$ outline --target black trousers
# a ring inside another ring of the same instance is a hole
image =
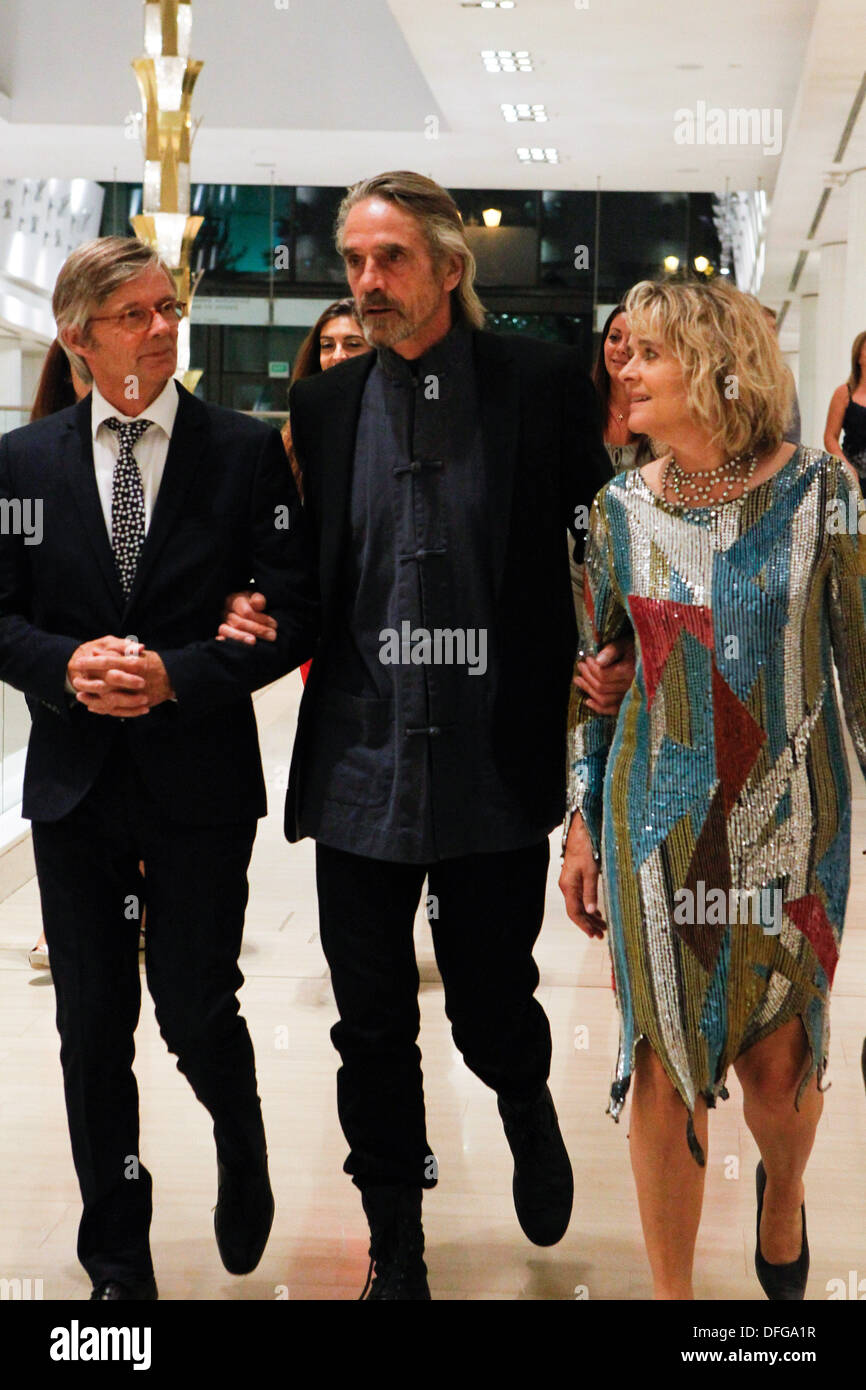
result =
[[[138,953],[140,894],[139,860],[144,860],[147,903],[145,968],[161,1034],[198,1098],[213,1117],[217,1152],[229,1167],[261,1159],[265,1145],[252,1044],[235,995],[243,980],[238,964],[248,889],[246,876],[257,822],[201,828],[169,823],[160,814],[127,754],[123,731],[92,790],[71,814],[57,823],[33,823],[33,841],[45,930],[55,988],[64,1086],[73,1157],[83,1200],[77,1255],[93,1281],[145,1277],[152,1272],[149,1231],[152,1210],[150,1174],[139,1159],[138,1093],[132,1065],[141,994]]]
[[[343,1062],[337,1080],[339,1117],[351,1151],[344,1167],[359,1187],[396,1184],[434,1187],[437,1171],[426,1133],[419,1033],[418,976],[412,927],[426,874],[428,878],[428,915],[454,1041],[470,1069],[504,1099],[514,1102],[535,1099],[549,1077],[551,1043],[548,1019],[534,995],[540,977],[531,953],[542,924],[549,849],[547,841],[517,851],[470,855],[424,866],[384,862],[317,845],[317,877],[321,938],[341,1019],[330,1034]]]

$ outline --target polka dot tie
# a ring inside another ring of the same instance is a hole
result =
[[[124,595],[128,597],[132,588],[140,552],[145,538],[145,512],[142,480],[133,452],[133,447],[153,422],[146,418],[126,423],[113,417],[104,422],[118,436],[119,452],[114,470],[111,521],[111,539],[117,569]]]

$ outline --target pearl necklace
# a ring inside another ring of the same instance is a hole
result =
[[[757,455],[750,453],[724,461],[714,469],[692,472],[681,469],[672,453],[665,467],[661,482],[661,492],[664,499],[669,486],[681,505],[691,505],[703,501],[723,502],[730,500],[737,483],[742,484],[742,497],[757,465]],[[721,496],[711,499],[710,494],[719,483],[724,483],[724,490]]]

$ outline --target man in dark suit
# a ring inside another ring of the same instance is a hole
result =
[[[360,1190],[371,1230],[371,1299],[429,1299],[421,1221],[421,1190],[436,1185],[437,1165],[425,1129],[413,923],[426,875],[427,909],[455,1042],[470,1068],[495,1091],[514,1160],[514,1202],[524,1234],[541,1246],[559,1241],[568,1226],[573,1196],[572,1173],[547,1083],[552,1053],[549,1023],[534,995],[539,976],[532,954],[543,916],[550,833],[563,819],[566,714],[577,641],[566,535],[586,527],[591,499],[609,474],[592,387],[571,348],[479,331],[484,312],[472,286],[474,263],[455,203],[443,188],[417,174],[392,172],[351,188],[338,217],[338,241],[365,334],[377,351],[295,385],[290,401],[292,431],[318,563],[323,628],[300,710],[286,808],[287,839],[316,838],[321,937],[341,1018],[331,1036],[343,1059],[337,1082],[340,1119],[351,1148],[346,1167]],[[255,598],[237,602],[221,632],[228,636],[266,633]]]
[[[290,670],[311,653],[319,619],[299,503],[277,432],[197,400],[175,382],[179,306],[169,269],[136,239],[103,238],[74,252],[59,275],[53,303],[60,337],[74,370],[94,388],[77,406],[9,434],[0,441],[0,498],[37,500],[43,522],[40,543],[12,533],[0,536],[0,678],[26,693],[33,719],[24,780],[23,814],[31,820],[43,916],[57,998],[57,1019],[72,1150],[84,1202],[77,1250],[99,1300],[156,1298],[149,1242],[152,1178],[139,1159],[138,1092],[131,1065],[140,1004],[138,863],[144,861],[147,902],[146,974],[162,1036],[213,1121],[218,1163],[217,1242],[224,1265],[238,1275],[256,1267],[267,1239],[274,1213],[252,1046],[236,997],[249,863],[257,821],[267,807],[250,692]],[[221,642],[215,635],[225,595],[253,577],[280,618],[276,640],[251,646]]]

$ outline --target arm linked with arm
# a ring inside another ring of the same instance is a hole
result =
[[[574,540],[571,560],[578,565],[582,561],[586,529],[580,509],[588,510],[596,494],[612,475],[611,464],[603,442],[597,395],[590,379],[576,361],[566,369],[563,396],[563,468],[562,475],[563,497],[562,503],[566,524]]]
[[[312,656],[318,632],[320,610],[309,532],[278,432],[274,431],[264,443],[256,465],[248,519],[249,541],[249,572],[255,589],[266,596],[268,612],[277,620],[275,641],[248,643],[208,639],[160,653],[176,696],[179,717],[189,714],[194,717],[230,703],[275,680]]]
[[[574,812],[581,814],[590,837],[595,858],[599,858],[602,826],[602,795],[607,759],[616,723],[615,716],[598,714],[590,708],[587,696],[573,684],[569,704],[567,742],[567,800],[562,842],[564,849]],[[597,498],[592,507],[586,548],[583,621],[579,645],[593,655],[622,633],[628,622],[613,572],[610,538],[603,498]]]

